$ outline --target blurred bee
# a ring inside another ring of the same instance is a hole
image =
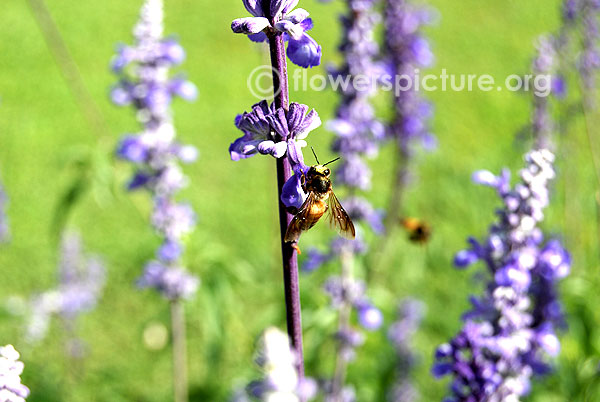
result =
[[[403,218],[400,222],[407,231],[409,235],[409,240],[416,243],[423,244],[427,243],[431,236],[431,227],[425,222],[417,218],[412,218]]]
[[[341,235],[352,240],[355,236],[355,228],[350,218],[333,192],[330,177],[331,171],[326,166],[340,159],[340,157],[321,165],[314,151],[312,150],[318,165],[311,166],[306,174],[302,173],[301,180],[301,184],[304,191],[308,196],[293,218],[288,227],[284,238],[286,242],[296,242],[302,232],[306,231],[313,227],[324,214],[328,212],[330,226],[336,228]]]

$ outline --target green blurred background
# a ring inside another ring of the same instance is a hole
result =
[[[171,399],[171,349],[149,350],[143,345],[143,332],[152,323],[169,323],[169,305],[152,291],[137,291],[132,284],[160,242],[148,226],[149,200],[145,193],[128,194],[122,189],[132,169],[124,163],[112,159],[112,149],[122,134],[139,130],[131,111],[110,105],[107,90],[116,79],[107,68],[117,42],[130,43],[141,1],[88,1],[56,0],[47,4],[92,96],[106,119],[106,131],[92,130],[65,84],[26,1],[4,1],[0,31],[0,174],[10,198],[9,215],[13,240],[0,248],[0,297],[25,296],[55,286],[58,255],[56,230],[57,217],[81,232],[88,250],[103,255],[108,268],[108,284],[97,309],[81,317],[77,330],[90,351],[82,366],[75,368],[63,353],[64,332],[56,321],[42,344],[28,345],[23,340],[23,318],[0,311],[0,344],[14,343],[26,365],[22,381],[33,390],[28,401],[167,401]],[[268,62],[264,48],[230,32],[230,20],[247,15],[240,0],[211,1],[166,0],[166,33],[177,33],[189,57],[181,68],[198,87],[200,95],[196,103],[174,102],[175,122],[181,140],[199,147],[200,161],[185,168],[192,182],[181,198],[191,201],[199,216],[199,225],[189,240],[186,263],[203,280],[198,296],[186,304],[189,349],[190,397],[192,401],[225,401],[234,389],[258,375],[252,363],[256,336],[269,324],[285,328],[277,214],[274,161],[264,156],[231,163],[226,147],[238,136],[232,118],[256,102],[246,87],[247,76],[258,65]],[[529,120],[529,96],[508,92],[438,92],[426,94],[435,104],[434,131],[440,141],[437,151],[416,158],[416,178],[407,195],[406,213],[427,220],[435,230],[431,242],[422,248],[407,241],[405,233],[395,231],[389,252],[376,268],[368,293],[385,312],[386,326],[369,336],[349,370],[349,382],[355,384],[359,401],[382,401],[383,379],[393,365],[393,352],[385,337],[385,328],[394,319],[396,301],[407,296],[419,297],[427,304],[427,315],[414,343],[421,360],[414,376],[424,401],[440,400],[447,388],[447,380],[435,381],[429,373],[434,348],[457,333],[469,294],[482,289],[470,271],[457,271],[451,266],[454,253],[464,247],[467,235],[484,236],[499,203],[492,190],[471,184],[471,171],[484,168],[497,172],[505,166],[518,170],[529,144],[514,137]],[[556,373],[535,385],[529,401],[600,401],[597,383],[600,341],[598,330],[598,246],[594,172],[583,124],[577,120],[559,144],[558,175],[544,230],[562,238],[573,255],[572,275],[560,284],[570,329],[561,336],[562,348]],[[437,60],[432,73],[490,74],[502,82],[507,75],[527,73],[537,35],[559,28],[559,0],[430,0],[442,15],[438,24],[428,30]],[[334,344],[330,337],[337,323],[320,288],[326,277],[340,269],[334,262],[314,274],[302,275],[301,286],[307,373],[312,376],[330,376],[334,361]],[[341,0],[327,4],[305,0],[299,5],[311,12],[315,25],[312,35],[323,47],[324,64],[340,61],[336,50],[341,31],[336,18],[344,8]],[[393,149],[387,146],[373,163],[374,189],[367,195],[377,207],[386,207],[393,168]],[[291,99],[314,107],[325,121],[332,117],[337,100],[333,91],[291,93]],[[308,137],[323,161],[331,158],[332,134],[321,128]],[[323,223],[302,237],[302,247],[326,246],[332,233]],[[84,189],[64,216],[65,194]],[[377,101],[384,116],[389,103],[384,93]],[[308,72],[309,76],[324,72],[320,66]]]

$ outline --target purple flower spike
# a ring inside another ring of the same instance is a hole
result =
[[[520,171],[521,182],[511,188],[506,171],[498,177],[486,171],[477,172],[475,181],[494,187],[505,205],[498,212],[500,219],[491,226],[487,240],[480,242],[470,239],[471,248],[458,253],[455,259],[456,267],[463,268],[479,260],[486,265],[491,276],[482,296],[471,298],[472,309],[463,315],[464,327],[450,342],[439,347],[436,353],[436,362],[432,370],[435,377],[450,375],[455,377],[450,389],[453,401],[518,400],[529,392],[531,375],[544,375],[549,371],[548,358],[558,354],[560,345],[554,330],[564,322],[557,297],[556,282],[569,273],[570,261],[569,256],[557,240],[552,240],[543,245],[543,237],[536,226],[543,218],[543,210],[548,204],[548,183],[554,176],[553,163],[554,157],[549,151],[543,149],[532,151],[526,155],[526,167]]]
[[[128,190],[143,189],[148,190],[154,200],[151,221],[153,227],[162,239],[162,245],[157,251],[156,255],[159,261],[149,267],[142,282],[147,287],[153,287],[169,299],[174,300],[180,297],[188,297],[197,289],[198,280],[183,271],[179,263],[184,247],[183,237],[192,231],[196,220],[195,214],[189,205],[175,201],[176,194],[189,183],[179,163],[191,163],[198,158],[198,150],[190,145],[183,145],[177,142],[170,104],[175,96],[189,101],[197,97],[198,91],[195,85],[180,75],[169,79],[169,68],[182,63],[185,58],[185,51],[174,37],[163,38],[163,6],[161,0],[146,0],[142,7],[139,20],[134,29],[135,45],[120,47],[113,63],[113,68],[119,77],[119,82],[110,94],[117,105],[131,104],[142,127],[141,134],[125,136],[118,145],[116,152],[119,157],[132,163],[135,171],[128,185]],[[241,141],[232,145],[232,157],[246,157],[248,152],[247,145]],[[149,279],[158,266],[166,269],[155,282]]]
[[[97,256],[84,254],[80,236],[74,233],[67,233],[63,235],[61,246],[61,255],[58,273],[58,285],[54,288],[37,295],[31,300],[31,313],[27,327],[26,337],[29,341],[34,342],[42,340],[46,334],[50,320],[52,316],[59,316],[62,320],[74,325],[74,321],[83,313],[91,311],[95,308],[104,288],[106,272],[103,263]]]

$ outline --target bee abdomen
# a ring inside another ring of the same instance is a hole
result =
[[[327,209],[327,205],[323,202],[318,202],[311,206],[310,210],[306,217],[306,222],[305,220],[304,225],[307,230],[313,227],[323,215]]]

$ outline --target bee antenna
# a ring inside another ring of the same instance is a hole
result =
[[[320,163],[316,154],[312,146],[311,145],[311,149],[317,163],[317,164],[321,164]]]
[[[323,166],[325,166],[334,162],[342,158],[340,157],[338,157],[324,164]]]

